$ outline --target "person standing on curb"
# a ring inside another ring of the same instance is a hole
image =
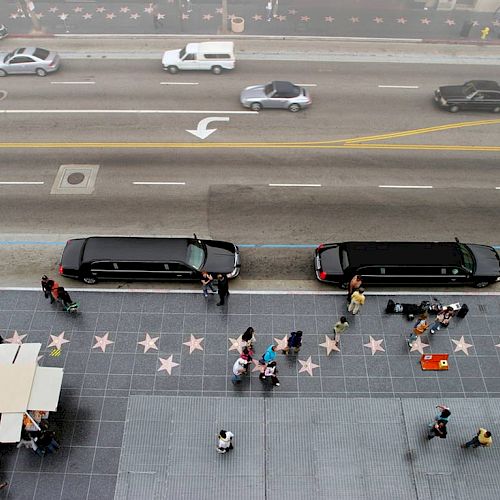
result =
[[[445,439],[447,435],[447,431],[446,427],[447,423],[445,420],[438,420],[438,421],[434,423],[428,432],[428,440],[430,440],[434,438],[434,437],[438,437],[442,439]]]
[[[271,22],[272,18],[273,7],[272,0],[269,0],[266,5],[267,21],[270,22]]]
[[[231,432],[226,430],[220,430],[218,437],[217,452],[223,454],[233,449],[232,439],[235,435]]]
[[[213,294],[217,293],[213,286],[213,277],[209,273],[204,270],[202,272],[201,284],[202,282],[202,291],[205,298],[209,297],[208,296],[208,290],[211,290],[212,294]]]
[[[295,332],[291,332],[287,340],[287,346],[284,350],[283,353],[287,355],[288,355],[290,351],[293,347],[294,353],[294,354],[298,354],[300,350],[302,343],[302,338],[303,332],[299,330],[299,331]]]
[[[429,325],[427,322],[427,313],[422,313],[414,326],[412,333],[407,340],[409,348],[411,348],[413,344],[417,339],[417,337],[421,335],[428,329]]]
[[[466,443],[461,445],[462,448],[467,448],[471,447],[476,448],[480,446],[483,447],[489,447],[492,445],[492,441],[491,432],[483,428],[479,428],[477,435],[472,438],[471,440]]]
[[[436,320],[430,327],[430,332],[433,336],[435,332],[440,330],[443,327],[447,327],[451,319],[454,315],[454,310],[451,306],[449,306],[437,315]]]
[[[359,312],[360,308],[364,305],[365,301],[364,290],[362,287],[357,290],[354,291],[351,296],[351,300],[349,305],[348,307],[348,311],[355,315]]]
[[[232,369],[233,373],[231,381],[232,381],[233,385],[236,385],[242,382],[242,376],[246,373],[247,369],[247,365],[248,363],[245,359],[241,358],[238,358],[235,362]]]
[[[220,306],[224,305],[226,296],[229,296],[229,287],[227,275],[219,274],[217,275],[218,285],[218,289],[219,301],[216,306]]]
[[[362,284],[362,279],[360,275],[355,275],[350,281],[348,285],[348,287],[347,302],[350,303],[353,292],[361,288]]]
[[[242,337],[242,341],[246,343],[246,346],[250,349],[252,349],[256,339],[255,338],[254,331],[253,327],[248,327],[246,331],[243,333]]]
[[[338,322],[333,326],[334,340],[338,348],[340,344],[340,336],[349,328],[349,324],[346,317],[342,316]]]

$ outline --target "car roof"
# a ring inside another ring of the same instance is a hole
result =
[[[279,93],[284,92],[294,92],[297,86],[290,82],[286,81],[273,81],[272,84],[273,86]]]
[[[188,43],[186,46],[186,50],[189,52],[194,52],[198,49],[204,52],[209,52],[220,53],[218,52],[227,53],[232,53],[234,49],[234,42],[201,42],[199,43]]]
[[[453,242],[347,242],[342,244],[342,248],[348,252],[349,266],[356,267],[370,265],[378,265],[395,266],[399,265],[430,266],[461,266],[463,261],[461,252],[458,244]]]
[[[99,260],[116,261],[185,261],[187,248],[192,239],[188,238],[165,238],[143,237],[91,237],[86,239],[86,242],[82,258],[82,262],[87,262]]]
[[[491,90],[500,91],[500,86],[496,81],[486,80],[473,80],[469,82],[471,83],[479,90]]]

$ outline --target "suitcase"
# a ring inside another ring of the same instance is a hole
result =
[[[468,305],[464,303],[458,311],[457,313],[457,317],[462,319],[465,318],[465,317],[469,311]]]

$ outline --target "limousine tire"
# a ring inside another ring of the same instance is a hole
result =
[[[500,106],[497,106],[493,108],[492,111],[494,113],[500,113]]]
[[[83,282],[87,284],[96,284],[98,280],[96,276],[87,276],[83,278]]]
[[[487,281],[478,281],[473,283],[474,287],[478,288],[482,288],[487,287],[490,283]]]
[[[167,69],[170,74],[177,74],[179,71],[178,67],[173,65],[169,66],[168,65]]]
[[[458,112],[460,109],[458,105],[452,105],[451,107],[450,105],[449,111],[452,113]]]
[[[213,74],[218,75],[222,73],[222,67],[220,66],[213,66],[211,69]]]

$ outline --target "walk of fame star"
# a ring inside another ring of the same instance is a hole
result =
[[[21,335],[19,335],[17,331],[14,331],[14,333],[12,337],[4,339],[4,341],[12,344],[16,344],[21,345],[24,338],[27,337],[27,334]]]
[[[332,23],[335,19],[335,18],[331,16],[327,16],[323,19],[327,22],[328,22]]]
[[[183,345],[185,345],[189,347],[189,355],[190,353],[191,355],[194,350],[198,350],[202,351],[204,350],[202,346],[201,347],[201,342],[205,339],[203,338],[197,338],[193,335],[191,333],[190,337],[190,341],[184,342]]]
[[[86,13],[83,16],[82,15],[83,19],[87,20],[92,18],[92,14],[88,13]]]
[[[171,355],[166,359],[162,358],[158,358],[161,364],[157,371],[167,371],[168,374],[171,375],[172,369],[180,364],[173,362],[172,357],[173,359],[173,355]]]
[[[432,22],[427,18],[423,18],[421,20],[420,18],[420,22],[423,24],[428,25]]]
[[[137,20],[140,16],[140,14],[136,13],[130,15],[130,19]]]
[[[281,339],[277,338],[273,338],[276,343],[276,351],[281,351],[285,350],[288,346],[288,336],[286,335]]]
[[[373,20],[375,23],[380,24],[384,22],[384,19],[380,17],[375,17]]]
[[[265,365],[261,364],[258,360],[252,359],[252,362],[254,366],[252,370],[252,372],[258,372],[263,373],[265,370]]]
[[[107,345],[109,345],[114,343],[114,342],[108,339],[109,333],[108,331],[104,336],[100,337],[99,336],[95,336],[96,341],[97,341],[93,348],[100,348],[104,353],[106,350]]]
[[[449,26],[454,26],[456,24],[454,20],[448,19],[444,22]]]
[[[397,20],[398,25],[399,24],[405,24],[407,23],[407,19],[403,17],[399,18]]]
[[[130,8],[126,6],[125,7],[121,7],[120,9],[120,13],[128,13],[130,10]]]
[[[258,21],[262,20],[262,15],[254,14],[256,15],[252,16],[252,18],[254,21]]]
[[[469,355],[468,350],[470,348],[474,346],[471,344],[466,343],[464,339],[464,336],[461,336],[461,337],[458,341],[454,339],[450,339],[455,345],[454,353],[455,352],[463,351],[466,355]]]
[[[65,332],[62,332],[61,334],[57,336],[53,335],[50,335],[51,339],[51,342],[46,346],[49,347],[55,347],[55,348],[60,350],[61,348],[64,343],[68,343],[71,341],[64,339]]]
[[[329,356],[332,351],[340,352],[340,350],[337,345],[335,341],[329,337],[329,336],[325,335],[325,342],[318,345],[326,348],[326,355]]]
[[[423,351],[424,348],[429,346],[429,344],[426,344],[422,342],[420,337],[417,337],[417,338],[413,343],[410,349],[410,352],[418,351],[421,354],[425,353]]]
[[[231,344],[232,345],[228,348],[228,352],[235,350],[240,354],[242,353],[242,349],[246,344],[242,339],[242,335],[241,335],[237,338],[228,338],[228,339]]]
[[[372,356],[373,355],[378,351],[385,352],[385,349],[381,347],[381,343],[385,340],[384,339],[376,340],[371,336],[370,337],[370,342],[366,344],[364,344],[364,346],[370,348],[372,352]]]
[[[306,361],[298,360],[301,365],[302,365],[300,369],[299,368],[299,373],[306,372],[311,376],[313,376],[313,370],[319,367],[319,365],[313,363],[311,359],[311,355]]]
[[[144,346],[144,353],[146,353],[149,349],[153,349],[158,350],[158,348],[156,345],[156,343],[159,338],[159,337],[152,338],[147,332],[145,338],[143,341],[137,342],[138,345],[140,345]]]

